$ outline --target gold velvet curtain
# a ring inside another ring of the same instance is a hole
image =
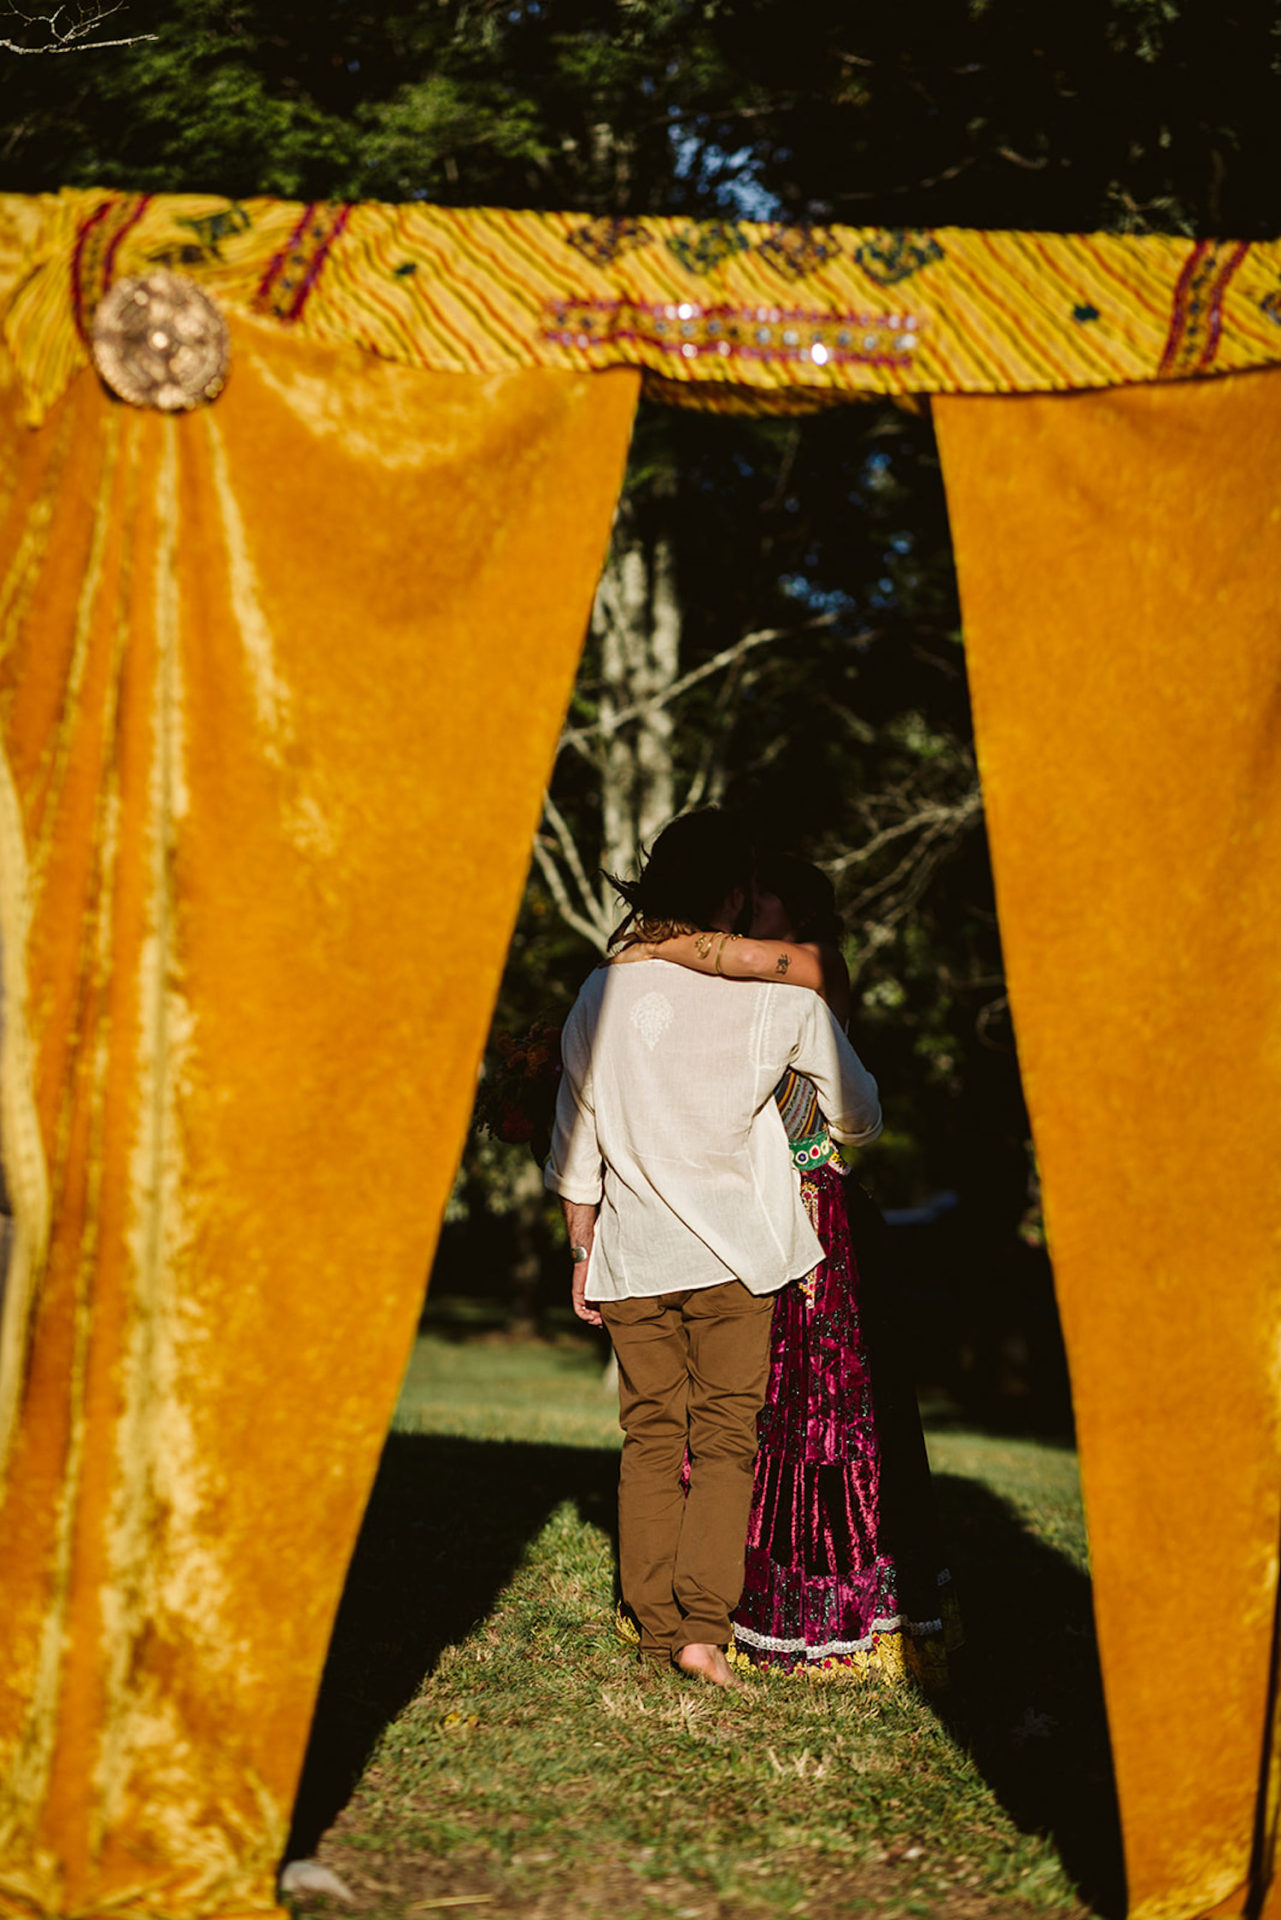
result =
[[[958,564],[977,734],[1011,995],[1040,1165],[1078,1424],[1100,1647],[1125,1836],[1131,1910],[1138,1920],[1187,1920],[1224,1901],[1231,1913],[1266,1894],[1276,1809],[1266,1722],[1281,1534],[1281,1271],[1281,475],[1281,374],[1269,371],[1214,381],[1063,396],[935,401]]]
[[[5,1145],[19,1222],[4,1323],[0,1532],[5,1656],[0,1666],[0,1912],[199,1916],[268,1910],[332,1617],[417,1318],[426,1271],[473,1097],[476,1069],[622,472],[639,376],[520,372],[478,379],[413,371],[237,322],[234,376],[220,404],[179,420],[118,405],[84,373],[33,434],[12,387],[0,397],[0,731],[0,885],[8,1011],[3,1078]]]
[[[267,1910],[335,1604],[408,1347],[622,468],[640,372],[606,365],[516,268],[469,302],[471,353],[502,323],[504,368],[452,374],[357,351],[370,312],[424,353],[431,247],[504,225],[479,211],[419,232],[417,212],[182,206],[181,232],[211,235],[197,270],[233,318],[234,375],[215,407],[177,420],[116,405],[88,372],[74,325],[117,274],[154,259],[181,207],[110,194],[87,205],[10,204],[0,243],[12,368],[0,397],[0,889],[6,1015],[0,1107],[19,1228],[0,1337],[0,1914],[194,1919]],[[1042,1171],[1079,1422],[1100,1635],[1135,1915],[1148,1920],[1281,1908],[1270,1890],[1276,1795],[1268,1712],[1277,1592],[1281,1021],[1277,908],[1281,372],[1084,393],[937,399],[1010,981]],[[999,277],[965,323],[980,386],[1074,385],[1254,365],[1275,350],[1273,256],[1221,243],[1079,246],[1073,267],[1121,290],[1064,315],[1059,256],[1033,236],[830,235],[839,269],[789,230],[742,230],[727,261],[679,222],[635,232],[555,214],[538,225],[539,270],[636,336],[632,254],[645,258],[650,377],[674,348],[723,361],[724,277],[810,276],[825,332],[803,368],[772,306],[769,380],[789,406],[795,380],[924,387],[953,302],[938,290],[980,248]],[[821,285],[824,273],[864,304],[879,285],[900,368]],[[1008,283],[1019,289],[1032,368],[991,367]],[[255,319],[271,279],[317,298]]]

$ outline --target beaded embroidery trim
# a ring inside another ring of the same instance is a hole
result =
[[[898,1615],[891,1618],[874,1620],[867,1635],[855,1641],[834,1641],[813,1645],[800,1638],[785,1638],[758,1634],[736,1622],[733,1627],[736,1640],[769,1652],[802,1653],[813,1659],[869,1651],[884,1633],[902,1632],[913,1638],[926,1638],[943,1633],[942,1618],[927,1622],[911,1622]]]
[[[887,1633],[905,1633],[913,1639],[923,1639],[943,1633],[943,1617],[925,1621],[913,1621],[900,1614],[872,1620],[866,1636],[852,1641],[834,1641],[813,1645],[800,1638],[768,1636],[758,1633],[734,1620],[734,1634],[736,1639],[765,1651],[807,1654],[814,1659],[868,1651],[880,1636]],[[936,1577],[940,1589],[950,1586],[952,1577],[949,1569],[943,1568]]]
[[[905,368],[911,365],[923,322],[915,313],[840,312],[771,306],[743,307],[687,301],[664,303],[622,299],[548,301],[545,311],[544,335],[556,344],[583,349],[613,342],[644,345],[684,361],[756,362],[769,365],[808,363],[813,366],[852,364]]]

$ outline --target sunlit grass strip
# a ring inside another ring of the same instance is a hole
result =
[[[464,1900],[481,1910],[582,1920],[742,1920],[785,1914],[999,1914],[1084,1910],[1054,1845],[1021,1826],[988,1779],[1031,1777],[1048,1762],[1071,1780],[1097,1763],[1097,1728],[1069,1723],[1086,1643],[1079,1596],[1083,1541],[1073,1455],[1035,1442],[945,1432],[932,1441],[945,1514],[952,1513],[964,1603],[977,1611],[979,1673],[962,1686],[971,1719],[960,1733],[911,1691],[872,1684],[810,1687],[760,1679],[737,1698],[638,1670],[614,1637],[613,1555],[606,1532],[569,1499],[554,1507],[484,1619],[442,1655],[419,1694],[389,1728],[323,1855],[351,1884],[362,1911],[398,1916]],[[509,1503],[522,1474],[542,1486],[549,1458],[586,1461],[618,1443],[612,1403],[602,1391],[598,1356],[582,1349],[429,1340],[420,1344],[397,1418],[407,1446],[432,1448],[419,1434],[449,1433],[439,1460],[478,1460],[463,1501],[483,1504],[484,1473]],[[472,1507],[437,1548],[442,1582],[467,1563],[469,1540],[485,1515]],[[1015,1596],[1042,1593],[1045,1618],[994,1623],[989,1612],[1012,1572]],[[1064,1669],[1051,1693],[1028,1694],[1028,1636]],[[991,1564],[963,1576],[976,1543]],[[995,1565],[994,1539],[1014,1560]]]

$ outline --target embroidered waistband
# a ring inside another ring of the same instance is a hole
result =
[[[824,1131],[801,1140],[791,1141],[789,1145],[794,1164],[802,1171],[812,1171],[836,1158],[837,1150],[829,1134]]]

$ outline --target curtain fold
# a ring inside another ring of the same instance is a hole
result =
[[[1098,1634],[1124,1829],[1131,1911],[1140,1920],[1186,1920],[1223,1901],[1231,1912],[1264,1895],[1276,1812],[1266,1728],[1281,1529],[1281,1182],[1281,890],[1276,882],[1281,845],[1281,376],[1267,371],[1216,381],[1064,397],[937,399],[935,409],[956,548],[977,734],[1007,967],[1070,1363],[1090,1538]]]
[[[474,1092],[476,1070],[623,470],[639,376],[521,372],[478,379],[421,373],[237,321],[231,381],[218,405],[179,419],[119,406],[82,374],[36,434],[23,427],[16,385],[0,394],[0,904],[7,980],[2,1112],[21,1243],[3,1312],[0,1510],[0,1913],[189,1916],[268,1911],[333,1613],[392,1409]]]

